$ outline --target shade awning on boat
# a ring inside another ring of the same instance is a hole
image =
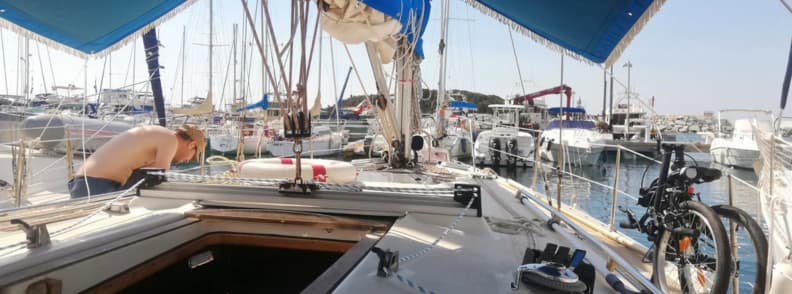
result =
[[[555,114],[559,113],[563,110],[564,113],[584,113],[586,112],[584,108],[574,107],[562,107],[564,108],[556,107],[551,107],[553,108],[548,108],[547,111],[548,113]]]
[[[478,107],[475,103],[463,101],[451,101],[448,105],[452,108],[459,108],[474,109],[478,109]]]
[[[69,1],[55,0],[0,0],[0,25],[14,31],[54,46],[60,46],[72,53],[83,56],[99,54],[112,47],[122,45],[127,40],[152,28],[166,17],[195,1],[193,0],[146,0],[124,1],[92,0],[73,0]]]
[[[576,58],[607,66],[613,64],[632,39],[666,0],[617,0],[583,1],[568,0],[546,1],[477,0],[463,0],[472,6],[508,25],[538,42]]]

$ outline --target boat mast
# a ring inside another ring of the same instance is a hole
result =
[[[631,113],[630,106],[631,89],[630,84],[630,76],[632,65],[630,61],[627,62],[627,63],[622,66],[627,68],[628,75],[627,84],[627,107],[625,120],[624,125],[625,126],[624,133],[624,138],[625,140],[629,140],[629,131],[630,111]]]
[[[28,94],[29,94],[29,40],[26,36],[22,39],[23,45],[24,62],[23,65],[23,75],[22,88],[24,92],[24,96],[28,102],[30,98]]]
[[[183,26],[182,39],[182,46],[181,50],[182,54],[181,59],[181,67],[182,65],[181,72],[181,86],[180,84],[181,90],[180,89],[181,98],[181,102],[180,104],[183,108],[184,102],[184,86],[185,64],[185,58],[186,54],[185,50],[186,46],[185,41],[186,43],[186,26]],[[134,79],[134,74],[133,76],[133,81]]]
[[[0,29],[0,48],[2,51],[2,58],[3,72],[5,73],[9,72],[7,70],[5,57],[5,53],[4,38],[2,33],[3,29]],[[8,74],[4,75],[5,88],[5,92],[6,96],[9,93],[8,82]]]
[[[208,63],[209,71],[209,86],[208,97],[211,97],[212,93],[213,77],[213,58],[212,60],[213,54],[213,0],[209,0],[209,47],[209,65]],[[214,111],[214,107],[213,108]]]
[[[441,35],[439,43],[440,64],[439,69],[440,67],[438,86],[438,91],[436,99],[436,118],[437,116],[436,136],[441,137],[444,135],[445,131],[444,113],[439,112],[446,101],[446,77],[447,57],[446,50],[447,46],[449,14],[449,0],[443,0],[441,10]]]
[[[232,81],[232,85],[233,91],[232,89],[233,96],[232,100],[234,104],[237,102],[237,71],[236,73],[237,65],[237,24],[233,24],[232,48],[233,70]]]

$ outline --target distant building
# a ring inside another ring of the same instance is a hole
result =
[[[703,117],[706,118],[714,118],[714,112],[710,111],[704,111],[703,113]]]

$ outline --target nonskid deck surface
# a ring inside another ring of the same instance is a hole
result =
[[[608,258],[586,241],[567,232],[552,231],[545,223],[548,218],[547,212],[517,198],[518,190],[504,179],[475,177],[460,169],[433,166],[419,170],[362,170],[358,182],[347,186],[365,189],[341,191],[320,191],[311,195],[284,195],[273,188],[232,185],[214,185],[172,182],[141,190],[140,196],[128,199],[130,212],[126,214],[101,212],[66,232],[53,236],[53,246],[28,250],[21,246],[0,249],[0,258],[4,264],[0,287],[14,281],[10,269],[18,277],[33,277],[45,274],[52,269],[75,266],[88,266],[90,259],[101,259],[107,252],[124,251],[124,245],[144,237],[141,232],[161,230],[159,234],[178,236],[178,226],[191,226],[196,220],[195,210],[205,211],[197,223],[211,224],[208,216],[214,210],[233,209],[220,214],[227,218],[236,218],[233,208],[281,212],[283,216],[268,216],[279,220],[256,226],[256,234],[292,234],[299,239],[308,236],[286,230],[288,214],[343,215],[354,218],[391,218],[395,220],[374,246],[386,250],[399,251],[402,258],[397,275],[385,278],[375,276],[379,258],[372,252],[361,255],[359,263],[352,265],[344,279],[336,281],[338,293],[365,292],[375,289],[384,293],[402,293],[410,290],[410,282],[435,292],[488,293],[513,293],[510,284],[527,248],[543,249],[547,243],[588,251],[587,260],[604,264]],[[465,209],[466,204],[453,200],[453,182],[481,186],[482,217],[477,217],[477,208]],[[79,204],[74,203],[49,211],[39,210],[38,223],[47,223],[51,233],[83,221],[86,214],[76,215],[70,220],[47,220],[46,216],[58,211],[74,210]],[[155,252],[138,251],[139,258],[129,258],[129,264],[117,264],[115,270],[119,273],[159,254],[166,246]],[[0,233],[0,244],[11,244],[26,239],[20,230],[10,227]],[[610,292],[602,274],[598,274],[594,293]],[[111,276],[99,275],[88,280],[82,280],[77,288],[97,284]],[[536,289],[523,285],[518,293],[533,293]],[[82,211],[94,211],[97,204],[83,204]],[[334,239],[332,229],[321,233],[312,232]],[[347,235],[347,240],[361,239]],[[244,228],[231,226],[225,230]],[[23,217],[31,220],[31,214]],[[174,227],[172,232],[164,229]]]

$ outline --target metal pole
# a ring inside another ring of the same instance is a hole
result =
[[[602,119],[605,120],[606,112],[607,91],[607,71],[603,69],[603,95],[602,114]]]
[[[613,67],[611,64],[610,71],[610,82],[609,113],[608,121],[609,123],[609,131],[612,130],[613,124],[612,118],[613,110],[613,88],[614,82],[613,71]]]
[[[539,143],[538,145],[539,138],[537,137],[534,141],[534,154],[533,171],[531,188],[536,190],[536,185],[538,174],[538,170],[539,166],[536,165],[540,164],[540,149],[541,147]]]
[[[558,171],[557,194],[557,209],[561,212],[561,194],[562,178],[562,174],[564,167],[564,156],[565,148],[563,138],[563,128],[564,114],[563,95],[563,91],[559,96],[560,102],[559,123],[559,146]],[[564,67],[564,56],[562,52],[561,57],[561,85],[564,85],[563,80],[564,75],[563,71]]]
[[[628,61],[623,67],[627,67],[628,74],[627,87],[627,106],[625,122],[624,138],[625,140],[629,140],[629,130],[630,112],[630,108],[631,88],[630,84],[631,78],[631,70],[632,64]]]
[[[620,171],[621,148],[619,145],[620,148],[617,148],[616,158],[615,173],[612,194],[612,200],[610,216],[610,229],[613,233],[616,231],[615,224],[615,216],[616,206],[618,191],[618,187]]]
[[[232,91],[233,95],[232,100],[232,105],[236,103],[237,97],[237,71],[236,73],[237,65],[237,24],[234,24],[233,27],[232,46],[233,72],[232,76],[233,80],[232,85],[233,90]]]
[[[181,62],[182,60],[181,66],[182,64],[181,73],[181,86],[180,84],[181,90],[180,89],[181,98],[180,104],[183,108],[184,104],[184,89],[185,61],[186,51],[185,53],[186,43],[185,45],[186,39],[186,26],[183,26],[182,39],[182,55]],[[133,84],[134,82],[134,74],[133,76]]]
[[[66,152],[67,174],[67,179],[71,181],[74,177],[74,152],[73,147],[70,136],[70,133],[67,128],[65,131],[66,141]]]
[[[210,0],[209,3],[209,59],[208,63],[209,73],[209,95],[210,97],[212,92],[213,78],[213,64],[212,60],[213,54],[213,0]]]
[[[733,260],[738,260],[738,248],[736,232],[737,230],[737,225],[734,221],[730,219],[729,221],[730,229],[730,233],[731,255]],[[730,173],[728,176],[728,203],[730,206],[734,206],[733,196],[733,192],[732,177],[733,177]],[[732,275],[732,285],[731,289],[733,294],[739,294],[739,275]]]
[[[2,33],[2,29],[0,29],[0,50],[2,50],[1,56],[2,56],[3,73],[8,73],[6,65],[5,54],[4,38]],[[5,89],[5,94],[9,94],[8,79],[8,74],[4,75]]]

